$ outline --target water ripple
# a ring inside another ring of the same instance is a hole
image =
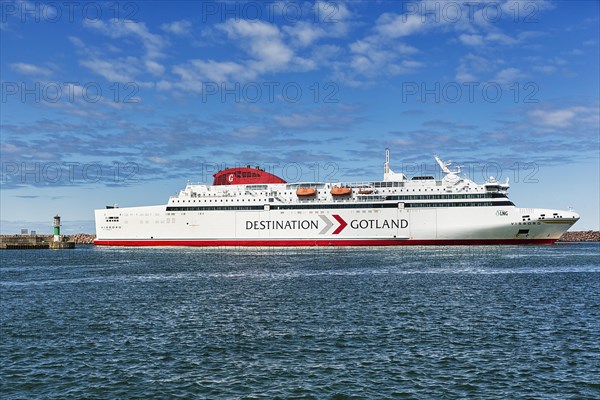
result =
[[[0,353],[0,391],[3,399],[44,398],[52,399],[157,398],[382,398],[600,398],[600,246],[591,244],[536,247],[460,247],[345,249],[136,249],[83,247],[72,251],[37,251],[1,252],[0,278],[1,328]]]

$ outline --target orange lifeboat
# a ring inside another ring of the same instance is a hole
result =
[[[318,193],[317,192],[316,188],[310,188],[306,187],[304,188],[298,188],[296,191],[296,195],[299,197],[311,197],[316,195]]]
[[[334,196],[344,196],[351,195],[352,193],[352,189],[347,187],[333,187],[331,190],[331,194]]]

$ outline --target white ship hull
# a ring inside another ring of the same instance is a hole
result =
[[[544,214],[551,215],[558,211],[537,209],[521,209],[514,207],[483,207],[408,209],[351,210],[343,209],[322,209],[294,211],[192,211],[168,216],[164,206],[96,210],[97,245],[154,246],[356,246],[471,244],[552,244],[576,221],[577,215],[561,213],[561,218],[541,219],[532,216]],[[526,220],[522,220],[524,215],[531,216]]]

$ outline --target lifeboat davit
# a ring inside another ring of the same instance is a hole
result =
[[[317,192],[316,188],[298,188],[296,191],[296,195],[299,197],[311,197],[316,195],[318,193]]]
[[[352,193],[352,189],[347,187],[333,187],[331,191],[331,194],[334,196],[344,196],[351,195]]]

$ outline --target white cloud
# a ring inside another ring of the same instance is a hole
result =
[[[146,159],[152,163],[162,165],[167,164],[171,162],[171,160],[162,157],[156,156],[151,156]]]
[[[52,71],[49,69],[31,64],[25,63],[19,62],[21,63],[14,63],[10,65],[14,71],[24,75],[35,76],[42,76],[46,77],[51,75]]]
[[[521,32],[516,38],[501,32],[499,24],[490,22],[490,16],[485,9],[487,2],[467,5],[453,2],[449,8],[444,2],[424,0],[403,5],[403,13],[382,13],[376,21],[371,35],[350,44],[351,60],[346,64],[357,73],[368,76],[374,76],[381,73],[394,74],[415,71],[424,66],[417,60],[410,60],[402,56],[419,51],[409,46],[394,48],[393,43],[402,38],[433,31],[450,32],[455,30],[459,42],[467,46],[483,49],[500,45],[511,46],[542,34],[534,31]],[[495,71],[497,80],[505,82],[522,77],[523,73],[515,69],[506,68],[498,71],[503,62],[501,59],[487,60],[481,57],[470,54],[461,59],[456,72],[456,79],[461,82],[475,81],[485,73],[489,79]],[[337,63],[339,72],[344,66],[344,60]],[[505,2],[493,6],[503,6]],[[503,14],[506,19],[511,14]],[[349,77],[346,71],[342,76]],[[525,5],[519,4],[522,9]]]
[[[279,30],[277,26],[269,23],[257,20],[253,21],[241,19],[228,19],[225,23],[219,24],[218,28],[227,32],[231,37],[236,38],[240,36],[242,37],[261,38],[279,38]]]
[[[141,59],[132,55],[124,57],[113,58],[97,48],[87,45],[79,38],[70,36],[69,41],[77,48],[77,52],[80,57],[79,64],[87,69],[111,82],[122,82],[124,83],[135,82],[140,86],[147,85],[135,78],[145,70],[155,75],[159,75],[164,72],[164,68],[158,63],[150,59]]]
[[[549,111],[537,110],[530,112],[530,116],[532,117],[534,122],[540,125],[548,126],[553,127],[567,127],[575,115],[575,113],[571,110],[566,109],[564,110],[559,110]]]
[[[255,126],[250,125],[235,129],[229,133],[233,138],[250,139],[254,138],[256,139],[264,137],[269,135],[268,131],[263,128],[265,127]]]
[[[312,44],[322,37],[327,36],[327,32],[320,26],[306,21],[300,21],[293,25],[286,26],[282,28],[292,39],[293,43],[300,47],[306,47]]]
[[[192,24],[190,21],[183,19],[184,20],[175,21],[171,23],[166,23],[161,25],[161,29],[167,32],[180,36],[185,36],[191,33]]]
[[[293,45],[301,47],[306,47],[314,43],[323,38],[339,38],[345,36],[348,32],[350,28],[349,20],[351,13],[343,3],[325,2],[318,1],[314,7],[314,21],[299,21],[293,24],[284,26],[282,29],[291,39]]]
[[[161,49],[165,46],[165,41],[158,35],[151,33],[143,22],[136,22],[128,20],[111,19],[107,24],[100,20],[88,21],[90,20],[84,20],[84,26],[95,30],[109,37],[114,38],[134,37],[140,40],[146,49],[149,57],[153,58],[162,56]]]
[[[483,36],[476,34],[468,35],[470,34],[460,34],[459,39],[463,44],[471,46],[481,46],[484,44],[484,40]]]
[[[18,146],[10,143],[0,143],[0,147],[1,153],[3,153],[6,155],[10,153],[18,155],[27,154],[27,150],[26,148],[22,146]]]
[[[135,80],[135,76],[139,71],[136,67],[137,59],[133,57],[129,57],[122,60],[108,60],[96,58],[92,58],[80,61],[81,65],[86,67],[93,72],[105,78],[106,80],[114,82],[131,82]]]
[[[206,90],[217,91],[221,91],[221,85],[227,85],[228,90],[234,88],[236,84],[249,81],[254,79],[258,76],[255,71],[243,64],[229,61],[221,61],[210,60],[194,59],[180,65],[173,67],[172,72],[180,78],[175,82],[162,80],[155,86],[160,90],[169,91],[175,88],[184,91],[190,91],[200,93]]]
[[[554,8],[554,4],[549,0],[506,0],[504,3],[500,4],[503,13],[514,18],[516,12],[522,19],[533,23],[538,17],[537,12]]]
[[[166,44],[165,40],[159,35],[151,33],[144,23],[127,20],[122,20],[112,19],[106,23],[100,20],[84,20],[84,26],[98,32],[111,38],[118,39],[129,38],[139,40],[143,45],[145,52],[141,60],[132,56],[126,58],[128,62],[133,63],[132,68],[138,69],[145,68],[147,72],[156,75],[160,74],[164,71],[164,67],[155,60],[165,57],[162,51]],[[94,60],[89,59],[81,62],[81,63],[96,72],[99,68],[92,68],[91,65]],[[71,40],[75,45],[79,46],[80,39],[72,38]],[[109,62],[122,63],[122,59],[118,60],[104,60],[104,62]],[[106,70],[102,76],[110,75]]]
[[[551,61],[555,63],[557,65],[563,66],[567,64],[568,62],[564,59],[557,57],[556,57],[551,60]]]
[[[342,106],[340,107],[325,108],[318,111],[297,113],[283,114],[273,116],[273,120],[278,126],[287,130],[316,131],[335,131],[342,130],[349,126],[356,124],[359,119],[354,109],[350,112]]]
[[[227,41],[242,51],[247,56],[231,55],[223,59],[194,59],[173,67],[172,71],[180,78],[178,82],[161,82],[159,86],[163,91],[175,87],[185,90],[202,91],[202,82],[208,81],[217,83],[238,82],[254,79],[264,74],[270,73],[296,71],[310,71],[331,61],[332,54],[324,54],[314,49],[340,49],[331,45],[318,46],[318,41],[324,38],[339,38],[347,34],[349,27],[348,19],[352,16],[346,5],[337,3],[333,4],[320,1],[311,6],[311,14],[312,18],[281,26],[261,20],[251,20],[232,18],[215,25],[215,29],[209,33],[214,36],[219,33],[225,34]],[[181,32],[181,24],[171,24],[162,26],[163,30]],[[308,56],[299,56],[297,52],[309,48]],[[404,51],[409,51],[411,47],[405,47]]]
[[[83,41],[77,37],[71,36],[69,36],[68,39],[71,43],[77,47],[82,49],[85,48],[85,45]]]
[[[258,72],[275,71],[284,69],[294,57],[294,52],[287,46],[283,42],[280,30],[276,25],[271,24],[261,21],[253,21],[229,19],[224,23],[220,24],[218,28],[225,31],[230,39],[244,41],[240,44],[244,50],[255,59],[250,62],[251,67]]]
[[[474,82],[478,81],[476,76],[460,67],[459,68],[455,76],[456,81],[461,83],[468,82]]]
[[[557,68],[555,66],[547,65],[543,65],[541,66],[534,66],[533,69],[534,71],[546,73],[551,73],[555,71],[556,71]]]
[[[384,13],[377,19],[375,30],[382,35],[392,38],[397,38],[406,36],[423,31],[428,28],[427,20],[423,21],[420,15],[411,14],[409,15],[399,15],[392,13]]]
[[[455,78],[459,82],[475,82],[480,80],[482,74],[488,74],[496,69],[498,64],[502,64],[502,60],[491,61],[483,57],[470,53],[460,59]]]
[[[534,110],[528,113],[532,123],[551,128],[565,128],[576,122],[585,122],[595,124],[597,125],[598,117],[598,109],[580,106],[573,106],[573,107],[551,110]]]
[[[511,68],[502,69],[495,75],[494,81],[501,84],[508,84],[516,82],[520,79],[522,79],[526,76],[519,69],[511,67]]]
[[[151,74],[156,75],[161,75],[163,74],[165,70],[164,66],[163,66],[157,62],[152,60],[146,60],[145,63],[146,68]]]
[[[313,114],[301,114],[293,113],[295,114],[283,115],[276,115],[272,118],[281,126],[285,128],[300,128],[312,125],[317,122],[321,122],[323,120],[320,116]]]
[[[422,33],[434,29],[453,29],[460,32],[468,32],[473,33],[476,27],[489,29],[490,25],[485,19],[480,8],[473,13],[472,2],[469,7],[465,4],[457,2],[447,2],[451,4],[446,4],[437,0],[420,0],[422,1],[404,3],[402,7],[404,13],[400,14],[392,13],[384,13],[376,20],[375,30],[378,34],[392,38],[397,38]],[[478,5],[483,2],[477,2]]]
[[[172,68],[172,72],[180,78],[177,82],[162,81],[156,86],[162,90],[169,90],[173,88],[189,91],[202,92],[204,83],[209,82],[219,84],[223,83],[242,82],[255,79],[265,73],[312,70],[318,67],[317,59],[323,60],[322,55],[307,58],[299,57],[294,50],[286,41],[297,41],[298,46],[308,43],[314,43],[318,38],[331,34],[327,32],[308,33],[308,25],[299,24],[292,30],[288,30],[286,26],[281,29],[275,24],[256,20],[230,19],[222,23],[216,25],[216,31],[224,33],[229,41],[236,44],[248,57],[236,57],[235,61],[227,60],[203,59],[193,59]]]
[[[486,36],[486,41],[493,42],[506,45],[513,45],[519,42],[515,39],[505,34],[498,32],[494,32],[492,33],[488,33]]]
[[[551,8],[551,4],[545,0],[520,0],[496,1],[488,0],[480,2],[441,2],[437,0],[423,0],[414,2],[403,3],[402,9],[403,13],[384,13],[377,19],[374,30],[379,35],[395,39],[428,32],[432,30],[445,31],[454,31],[458,33],[458,40],[465,45],[476,47],[499,45],[514,45],[531,38],[538,37],[544,33],[529,31],[521,32],[517,38],[509,36],[501,31],[499,22],[516,18],[515,13],[522,12],[518,16],[519,20],[526,18],[530,13],[526,12],[534,7],[536,11]]]
[[[314,16],[316,20],[320,23],[329,24],[335,24],[348,19],[352,15],[344,3],[338,2],[321,1],[317,1],[314,6]]]
[[[252,79],[256,77],[255,73],[241,64],[233,62],[219,62],[212,60],[198,60],[192,60],[184,65],[174,67],[173,72],[181,77],[181,85],[183,89],[187,88],[197,91],[202,91],[202,82],[210,82],[220,84],[224,82]]]
[[[161,91],[168,91],[172,89],[173,88],[173,84],[170,82],[163,80],[160,81],[156,83],[156,88]]]
[[[351,57],[348,63],[349,71],[340,71],[339,73],[346,78],[357,79],[357,76],[351,76],[352,73],[371,78],[377,76],[384,75],[395,75],[413,72],[423,66],[423,63],[413,60],[407,58],[419,52],[416,48],[394,40],[378,35],[372,35],[363,39],[355,41],[349,45]],[[343,65],[337,68],[342,69]]]
[[[522,42],[531,39],[543,37],[548,35],[548,33],[547,32],[537,31],[524,31],[517,34],[517,40],[518,42]]]
[[[481,47],[486,45],[491,46],[500,44],[505,45],[513,45],[517,44],[522,40],[532,37],[537,37],[536,33],[530,32],[527,34],[519,35],[519,39],[516,39],[505,34],[500,32],[492,32],[485,35],[477,34],[463,34],[459,35],[459,41],[468,46]]]

